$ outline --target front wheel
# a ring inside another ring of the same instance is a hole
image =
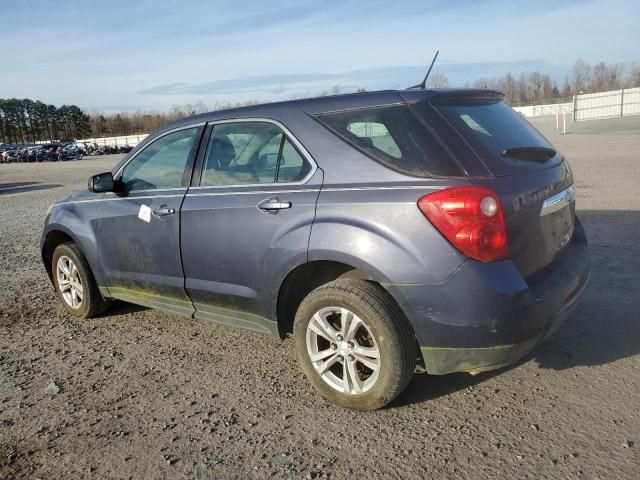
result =
[[[59,245],[54,251],[52,259],[52,270],[55,289],[66,311],[76,318],[91,318],[103,312],[108,306],[108,302],[102,297],[86,259],[75,243],[70,242]]]
[[[381,287],[370,282],[359,280],[338,280],[322,286],[311,292],[301,303],[295,318],[293,331],[299,363],[310,382],[324,397],[341,406],[359,410],[373,410],[383,407],[403,391],[411,379],[415,368],[416,354],[414,334],[405,316],[389,294]]]

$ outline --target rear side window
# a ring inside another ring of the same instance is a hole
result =
[[[451,99],[438,103],[434,103],[434,107],[442,114],[467,141],[495,175],[506,175],[546,168],[560,160],[553,150],[553,146],[531,125],[519,114],[501,100],[471,99]],[[418,111],[425,106],[418,106]]]
[[[271,122],[236,122],[219,124],[214,126],[207,148],[204,167],[201,178],[200,186],[232,186],[300,182],[311,172],[311,166],[298,152],[280,128]]]
[[[277,175],[277,182],[282,183],[297,182],[302,180],[311,170],[311,166],[306,162],[304,160],[289,140],[285,138],[281,148],[280,159]]]
[[[315,115],[318,120],[349,143],[377,161],[393,169],[409,175],[422,177],[439,176],[460,176],[463,172],[444,150],[427,129],[406,105],[348,110]]]

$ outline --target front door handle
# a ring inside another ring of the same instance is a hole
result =
[[[160,207],[152,211],[154,217],[160,217],[165,216],[172,215],[175,213],[175,209],[171,208],[166,205],[161,205]]]
[[[292,205],[291,202],[281,201],[277,198],[272,198],[262,201],[256,206],[261,210],[271,213],[277,213],[277,211],[291,208]]]

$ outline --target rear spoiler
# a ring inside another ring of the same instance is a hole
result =
[[[425,102],[440,103],[444,103],[453,100],[501,100],[505,97],[504,93],[495,90],[481,89],[436,89],[423,91],[417,90],[407,90],[401,94],[406,103],[412,103]]]

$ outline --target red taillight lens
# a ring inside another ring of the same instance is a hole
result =
[[[452,244],[468,257],[482,261],[494,261],[508,256],[506,228],[503,209],[499,197],[493,192],[485,188],[472,186],[445,189],[423,196],[418,202],[418,207],[427,218]]]

